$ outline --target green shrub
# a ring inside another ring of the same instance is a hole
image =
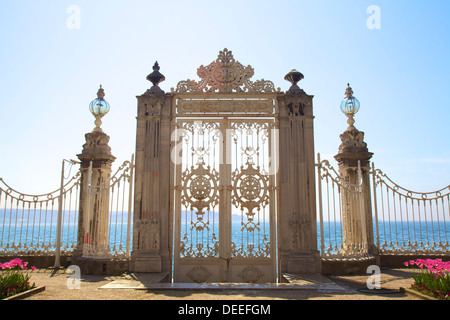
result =
[[[450,262],[443,262],[442,259],[418,259],[416,260],[411,260],[403,264],[406,266],[412,266],[417,267],[418,273],[412,276],[415,282],[410,288],[442,300],[450,300]]]
[[[30,284],[30,279],[31,275],[27,272],[26,273],[28,262],[24,262],[20,259],[14,259],[10,261],[0,265],[0,299],[4,299],[29,290],[35,288],[35,284]],[[35,267],[31,267],[31,270],[35,270]]]

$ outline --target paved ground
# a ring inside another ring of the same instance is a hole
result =
[[[414,300],[418,298],[397,292],[400,287],[409,288],[412,283],[411,270],[403,269],[382,269],[381,280],[382,290],[378,291],[368,290],[366,284],[368,276],[342,276],[324,277],[320,276],[306,277],[299,275],[288,275],[291,284],[289,288],[285,285],[261,289],[249,286],[238,288],[234,286],[223,287],[211,286],[202,288],[187,286],[174,286],[167,284],[156,284],[160,277],[138,274],[128,274],[121,276],[82,275],[79,289],[67,289],[69,275],[62,270],[41,269],[33,271],[31,279],[38,286],[45,286],[45,290],[24,300]]]

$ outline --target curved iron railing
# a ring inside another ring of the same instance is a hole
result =
[[[18,254],[55,256],[57,244],[58,223],[60,223],[60,254],[71,253],[77,246],[79,215],[79,208],[81,188],[81,171],[78,171],[62,188],[45,194],[35,195],[21,193],[10,186],[0,177],[0,255],[14,255]],[[131,161],[126,161],[119,167],[111,178],[99,186],[89,185],[88,197],[94,195],[102,197],[99,201],[109,201],[107,205],[109,218],[108,223],[108,237],[110,245],[110,254],[112,258],[125,259],[129,258],[131,249],[132,219],[132,203],[134,167],[134,154]],[[61,219],[58,222],[58,212],[62,195],[61,214]]]
[[[110,257],[119,259],[124,258],[129,258],[131,248],[133,188],[134,178],[134,156],[133,154],[130,161],[125,161],[108,180],[97,186],[91,185],[91,180],[92,164],[89,170],[88,177],[88,201],[97,196],[97,202],[108,201],[106,208],[100,205],[96,210],[108,209],[108,236],[110,248]],[[89,243],[83,250],[83,256],[96,256],[95,248],[93,243]],[[86,207],[92,209],[91,205]]]
[[[364,192],[364,186],[362,180],[362,175],[360,165],[358,169],[358,184],[353,184],[346,180],[333,168],[328,160],[321,160],[318,153],[318,162],[316,166],[318,169],[317,189],[318,199],[318,210],[319,219],[318,234],[321,254],[323,258],[342,258],[363,257],[368,255],[368,246],[367,241],[362,241],[368,237],[363,234],[361,239],[355,237],[352,231],[355,227],[353,218],[349,217],[349,210],[356,210],[352,215],[359,218],[361,222],[365,221]]]
[[[0,177],[0,254],[14,254],[21,253],[32,254],[53,255],[56,245],[56,238],[58,207],[62,197],[62,203],[63,213],[61,222],[62,226],[61,233],[61,253],[70,251],[74,249],[76,244],[76,237],[78,221],[78,210],[81,173],[77,172],[62,188],[49,193],[38,195],[33,195],[22,193],[12,188]]]
[[[420,253],[448,254],[450,247],[449,243],[450,233],[450,186],[431,192],[418,192],[409,190],[400,186],[391,180],[387,175],[372,164],[373,192],[373,208],[376,225],[376,243],[381,253],[403,253],[407,254]]]

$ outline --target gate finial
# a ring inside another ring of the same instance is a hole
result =
[[[160,68],[158,62],[156,61],[153,67],[153,72],[147,76],[147,80],[153,83],[153,87],[146,92],[147,94],[164,93],[164,91],[158,86],[161,82],[165,81],[165,76],[163,75],[159,72]]]
[[[299,82],[303,79],[304,79],[304,75],[295,69],[292,70],[292,71],[288,73],[285,77],[285,80],[291,82],[292,85],[288,92],[289,93],[305,94],[305,92],[296,84]]]

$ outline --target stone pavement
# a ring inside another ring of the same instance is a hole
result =
[[[286,274],[285,278],[291,282],[289,283],[258,285],[244,284],[182,284],[158,283],[163,276],[158,274],[125,274],[121,276],[82,275],[79,289],[70,289],[69,275],[62,270],[40,269],[32,272],[31,282],[35,282],[37,286],[45,286],[45,290],[24,300],[414,300],[419,298],[398,292],[400,287],[409,288],[412,283],[411,270],[403,269],[382,269],[381,280],[382,290],[368,290],[366,283],[369,275],[340,276],[302,275]]]

